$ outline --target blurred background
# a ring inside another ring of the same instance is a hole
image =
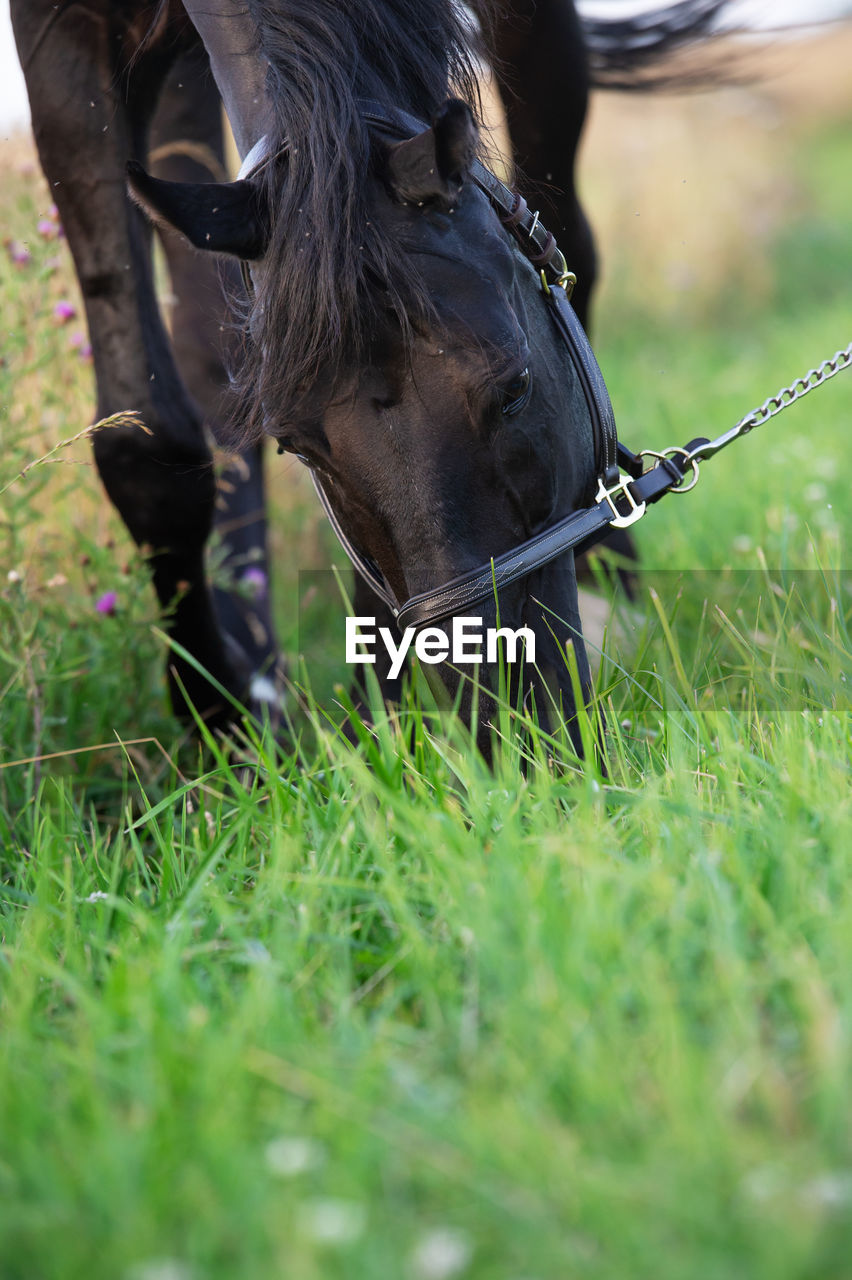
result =
[[[852,4],[847,0],[740,0],[732,5],[726,22],[731,25],[743,24],[758,29],[793,27],[800,28],[805,25],[838,19],[852,12]],[[24,82],[18,63],[11,28],[8,0],[4,0],[0,9],[0,129],[28,124],[29,110]],[[631,14],[659,7],[653,3],[638,3],[634,0],[581,0],[577,7],[581,13],[596,16]]]

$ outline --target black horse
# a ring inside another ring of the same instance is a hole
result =
[[[446,0],[183,0],[12,0],[12,16],[42,164],[63,221],[85,299],[97,379],[99,417],[135,408],[149,430],[122,427],[98,433],[93,442],[98,472],[136,542],[148,551],[154,583],[173,636],[220,684],[239,697],[268,688],[278,658],[266,596],[210,592],[203,551],[215,517],[223,521],[230,564],[266,569],[261,440],[268,433],[314,468],[346,533],[376,564],[399,598],[433,587],[503,552],[589,498],[595,462],[587,405],[540,298],[541,283],[467,173],[480,145],[475,121],[477,48],[470,15]],[[584,322],[595,274],[593,241],[574,189],[574,162],[591,79],[582,31],[570,0],[514,0],[505,13],[491,13],[483,0],[476,14],[503,93],[514,151],[530,182],[547,186],[546,216],[579,280],[573,304]],[[500,598],[501,625],[534,629],[538,670],[530,682],[541,707],[557,698],[570,718],[575,696],[561,647],[573,640],[582,690],[589,685],[570,553],[506,590]],[[707,28],[720,4],[697,0],[666,9],[656,37],[632,46],[629,24],[599,24],[594,32],[601,74],[619,75]],[[244,452],[217,501],[206,426],[219,435],[226,413],[225,347],[234,345]],[[132,194],[160,224],[180,231],[163,235],[176,301],[170,342],[153,292],[148,225],[125,188],[128,159]],[[265,135],[268,162],[248,181],[224,182],[219,94],[243,156]],[[243,337],[228,337],[215,255],[224,254],[238,293],[237,259],[251,266]],[[193,666],[175,658],[170,669],[175,706],[186,698],[212,720],[226,716],[220,699]],[[400,110],[424,123],[400,139],[370,123],[367,101],[393,121]],[[355,610],[392,626],[386,606],[359,579]],[[479,608],[486,626],[494,620],[494,605]],[[386,694],[399,691],[379,667]]]

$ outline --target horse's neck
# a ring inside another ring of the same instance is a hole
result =
[[[184,0],[184,6],[201,37],[208,53],[213,74],[226,110],[241,159],[267,129],[270,119],[265,88],[266,68],[254,50],[254,33],[244,0]]]

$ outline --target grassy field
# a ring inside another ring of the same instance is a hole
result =
[[[65,246],[49,229],[49,199],[26,139],[3,144],[0,414],[0,1269],[1,1280],[452,1280],[685,1280],[841,1280],[852,1275],[852,805],[850,801],[850,606],[848,464],[852,373],[710,464],[693,496],[664,502],[638,529],[646,570],[640,605],[609,637],[596,679],[608,722],[608,778],[539,739],[523,772],[512,730],[491,774],[456,729],[424,717],[417,696],[350,747],[326,720],[345,667],[310,672],[320,701],[296,720],[297,745],[279,749],[250,731],[235,754],[185,741],[166,709],[153,596],[122,527],[101,498],[84,439],[25,469],[91,421],[93,394],[82,321],[57,304],[80,308]],[[599,351],[626,442],[656,447],[715,432],[849,340],[852,267],[852,118],[849,33],[781,53],[771,81],[698,98],[597,102],[582,167],[587,202],[601,233],[605,272],[596,318]],[[327,565],[330,544],[303,478],[285,458],[273,460],[277,610],[289,658],[323,639],[297,620],[298,570]],[[96,600],[114,590],[116,614],[98,613]]]

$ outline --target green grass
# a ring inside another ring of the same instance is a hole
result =
[[[4,1280],[238,1280],[281,1276],[387,1280],[562,1280],[566,1278],[827,1280],[852,1275],[852,925],[849,683],[848,436],[852,389],[844,377],[764,430],[710,464],[695,495],[662,503],[639,528],[648,571],[637,616],[608,644],[597,685],[608,722],[609,777],[573,760],[562,745],[510,736],[490,773],[457,729],[424,716],[416,696],[351,747],[330,726],[331,696],[297,719],[298,745],[279,748],[252,732],[234,751],[182,741],[165,707],[153,600],[123,532],[101,505],[82,443],[65,452],[76,464],[36,466],[0,498],[0,764],[60,752],[55,758],[0,768],[0,1273]],[[766,395],[848,341],[848,199],[852,136],[848,121],[800,140],[793,152],[806,201],[774,235],[770,296],[752,304],[730,280],[684,320],[609,291],[600,307],[601,355],[627,442],[660,446],[723,429]],[[90,375],[49,320],[53,301],[70,289],[68,261],[48,271],[55,245],[33,245],[34,265],[18,271],[5,261],[0,485],[90,417]],[[303,490],[289,486],[279,501],[279,536],[297,546],[277,585],[283,632],[293,645],[296,566],[308,562],[318,526]],[[45,200],[35,178],[13,175],[4,204],[12,234],[25,238]],[[117,589],[119,615],[97,615],[92,599]]]

